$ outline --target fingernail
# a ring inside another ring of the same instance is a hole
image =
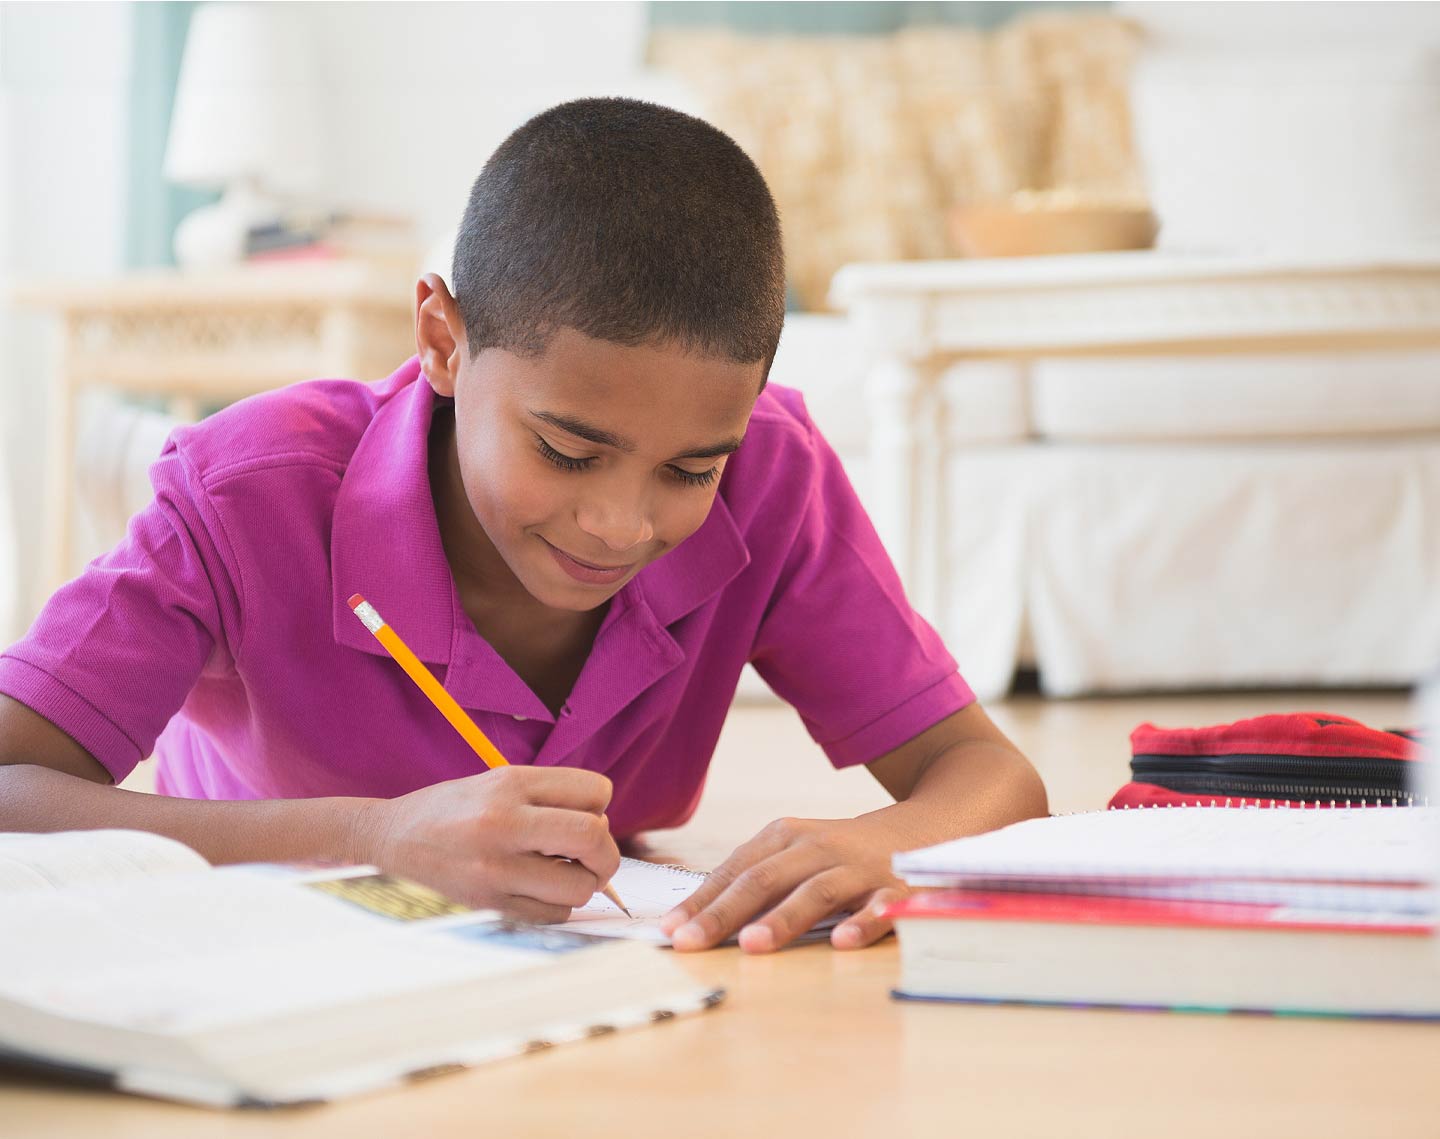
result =
[[[768,952],[773,950],[775,946],[775,937],[773,932],[769,927],[762,925],[753,925],[742,928],[739,938],[743,949],[752,952]]]
[[[704,930],[698,923],[689,922],[682,925],[670,935],[672,942],[676,948],[697,948],[704,942]]]
[[[840,925],[835,932],[834,942],[841,946],[856,946],[861,942],[863,935],[861,928],[855,925]]]

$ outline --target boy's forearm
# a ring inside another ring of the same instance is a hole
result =
[[[370,806],[378,800],[342,797],[286,800],[218,801],[184,799],[127,791],[31,764],[0,765],[0,831],[44,832],[112,828],[136,829],[171,837],[189,846],[213,864],[253,861],[324,859],[346,862],[369,861]]]
[[[993,829],[1047,813],[1048,805],[1043,782],[1029,761],[1015,748],[986,740],[972,740],[955,744],[926,765],[907,798],[870,814],[892,826],[898,824],[908,836],[911,849]]]

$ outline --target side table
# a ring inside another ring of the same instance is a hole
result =
[[[61,321],[61,344],[50,407],[46,456],[44,584],[51,591],[69,578],[74,500],[76,408],[81,390],[103,386],[129,394],[163,398],[175,417],[194,421],[205,403],[238,399],[307,378],[329,376],[380,378],[413,353],[413,277],[385,264],[346,261],[240,267],[221,273],[149,271],[88,282],[45,281],[22,286],[13,295],[16,303],[57,312]]]

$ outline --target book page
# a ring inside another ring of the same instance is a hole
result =
[[[1281,880],[1200,879],[1166,880],[1135,879],[1081,880],[1044,877],[1040,878],[975,878],[966,880],[965,887],[970,890],[1138,898],[1209,903],[1231,903],[1270,906],[1296,906],[1329,913],[1336,919],[1349,912],[1434,920],[1437,910],[1436,891],[1425,886],[1393,883],[1346,883]]]
[[[1327,882],[1429,882],[1438,869],[1430,864],[1428,834],[1440,824],[1440,807],[1365,808],[1263,808],[1181,807],[1099,812],[1024,821],[995,831],[897,855],[894,861],[896,872],[915,884],[938,884],[971,877],[1217,878]]]
[[[669,946],[671,939],[659,928],[659,920],[700,886],[706,877],[705,873],[680,867],[652,863],[630,858],[622,858],[620,868],[610,883],[633,916],[627,917],[600,893],[596,893],[588,904],[573,910],[568,922],[549,928],[565,928],[592,935],[636,939]],[[838,915],[816,925],[804,938],[822,936],[841,919]]]
[[[206,859],[176,840],[142,831],[110,829],[106,830],[56,832],[40,834],[0,832],[0,895],[41,890],[51,890],[210,869]]]
[[[370,898],[339,896],[321,888],[328,883],[291,882],[252,875],[217,874],[169,876],[11,897],[0,911],[0,997],[63,1015],[130,1027],[179,1032],[293,1012],[336,1002],[372,999],[512,970],[536,955],[465,934],[457,924],[431,934],[432,923],[393,916]],[[474,924],[494,924],[495,914],[464,914]]]

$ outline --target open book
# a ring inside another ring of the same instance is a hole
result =
[[[327,1100],[709,1007],[723,994],[696,983],[672,959],[648,945],[511,922],[492,912],[467,910],[423,887],[362,867],[250,865],[211,868],[195,851],[166,838],[133,831],[90,831],[43,835],[0,833],[0,1060],[134,1092],[218,1106]]]

